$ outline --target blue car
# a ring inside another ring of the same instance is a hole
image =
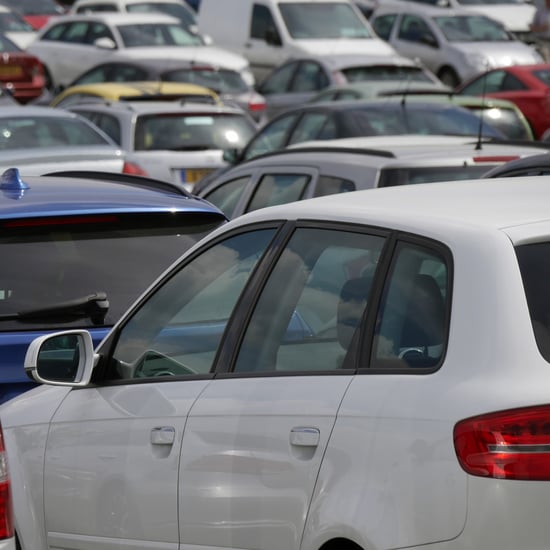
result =
[[[0,403],[36,385],[24,374],[23,363],[28,344],[36,337],[49,332],[81,327],[92,332],[95,344],[99,343],[122,314],[137,298],[147,286],[186,250],[210,231],[226,221],[225,216],[211,204],[188,193],[179,186],[142,177],[119,174],[84,172],[68,172],[21,179],[18,169],[10,169],[0,176],[0,248],[2,260],[0,270]]]

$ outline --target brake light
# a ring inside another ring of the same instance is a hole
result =
[[[0,539],[12,538],[14,534],[13,521],[13,513],[11,491],[11,484],[8,469],[2,429],[0,424]]]
[[[460,465],[467,473],[477,476],[502,479],[525,480],[550,480],[550,405],[541,406],[503,411],[466,419],[457,423],[454,429],[454,446]]]
[[[148,176],[148,173],[140,166],[136,163],[125,161],[123,168],[122,173],[126,174],[144,176]]]
[[[500,162],[504,163],[512,160],[516,160],[520,158],[519,155],[494,155],[492,156],[484,155],[482,156],[477,156],[472,159],[474,163],[479,163],[490,162],[488,163]]]
[[[262,101],[251,99],[248,104],[248,107],[249,111],[254,112],[265,111],[266,109],[266,105],[265,101]]]

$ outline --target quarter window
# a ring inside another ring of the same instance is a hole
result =
[[[247,175],[224,183],[215,188],[212,192],[206,194],[204,198],[219,208],[228,218],[232,217],[238,202],[246,185],[250,179],[250,175]]]
[[[257,185],[246,211],[252,211],[260,208],[293,202],[302,199],[307,186],[310,180],[310,176],[302,174],[266,174],[260,180]]]

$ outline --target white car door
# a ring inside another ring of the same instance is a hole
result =
[[[362,233],[349,228],[339,229],[321,224],[320,228],[300,227],[295,230],[275,265],[251,313],[246,315],[246,327],[238,349],[227,349],[220,359],[230,372],[219,374],[204,390],[189,414],[183,443],[180,470],[179,514],[182,549],[217,548],[245,549],[261,546],[263,550],[298,550],[318,473],[340,404],[354,375],[353,360],[358,339],[354,337],[364,311],[377,260],[385,240],[381,235]]]
[[[88,550],[114,547],[134,550],[154,547],[175,550],[179,548],[178,503],[178,470],[183,434],[188,413],[197,398],[209,384],[212,377],[210,370],[228,318],[249,276],[276,231],[272,228],[237,236],[208,249],[160,288],[148,302],[102,345],[98,352],[103,358],[97,368],[97,386],[73,390],[59,407],[51,423],[45,458],[44,508],[48,544],[53,548]]]

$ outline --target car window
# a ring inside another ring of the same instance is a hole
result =
[[[118,12],[119,10],[117,5],[113,4],[104,3],[102,4],[90,4],[83,6],[79,6],[76,11],[77,13],[98,12]]]
[[[315,186],[313,196],[317,197],[339,193],[354,191],[357,189],[355,184],[353,181],[334,176],[320,175]]]
[[[79,110],[79,114],[85,117],[107,134],[113,141],[119,145],[121,144],[121,130],[120,123],[117,118],[108,114],[91,111]]]
[[[468,107],[469,110],[484,118],[485,121],[495,128],[503,132],[506,137],[515,140],[533,140],[533,135],[528,124],[520,116],[516,110],[507,108],[496,107],[484,108]]]
[[[424,71],[422,67],[391,65],[386,65],[381,63],[376,65],[355,66],[343,69],[342,71],[347,82],[378,81],[390,80],[391,81],[402,80],[418,82],[433,82]]]
[[[270,74],[264,82],[260,85],[258,89],[260,93],[266,95],[286,92],[290,90],[292,79],[299,65],[299,62],[290,62],[283,65]]]
[[[293,113],[288,115],[282,116],[278,119],[273,121],[258,133],[247,145],[243,155],[244,159],[246,160],[267,152],[282,148],[287,144],[287,139],[291,128],[299,117],[300,113]]]
[[[305,113],[300,120],[293,131],[288,144],[299,143],[305,141],[320,139],[333,139],[338,137],[336,134],[336,124],[331,113]]]
[[[250,180],[250,176],[248,175],[225,182],[218,186],[212,191],[204,195],[204,198],[219,208],[228,218],[232,217],[239,199],[246,185]]]
[[[106,82],[124,82],[144,80],[148,80],[148,71],[137,66],[118,64],[112,65],[103,65],[92,70],[86,73],[73,82],[73,85]]]
[[[392,29],[395,22],[397,18],[397,14],[387,14],[375,18],[371,22],[374,30],[379,37],[385,40],[389,40]]]
[[[265,41],[268,31],[276,33],[278,37],[279,35],[273,16],[270,10],[267,6],[260,4],[253,4],[250,31],[250,37],[256,39]]]
[[[89,23],[82,21],[80,22],[75,22],[68,25],[62,35],[59,39],[65,42],[86,44],[86,37],[89,27]]]
[[[247,213],[264,207],[288,203],[302,199],[307,186],[311,179],[310,174],[288,174],[278,173],[276,174],[266,174],[261,177],[256,185],[252,196],[246,208]]]
[[[415,368],[432,368],[439,365],[444,355],[447,335],[447,313],[450,296],[448,287],[449,275],[449,268],[443,256],[431,250],[418,246],[401,243],[397,249],[383,296],[377,319],[371,361],[372,368],[394,367]]]
[[[533,75],[540,81],[544,84],[548,86],[550,86],[550,70],[542,69],[537,69],[532,72]]]
[[[229,318],[250,276],[273,236],[275,229],[261,229],[231,237],[211,247],[183,267],[155,292],[125,325],[120,332],[113,354],[109,377],[113,379],[130,379],[193,374],[209,372]]]
[[[191,68],[169,70],[162,73],[161,79],[164,81],[193,83],[213,89],[220,93],[239,93],[248,91],[249,87],[239,73],[235,71],[210,67],[194,66]]]
[[[47,30],[41,38],[41,40],[51,40],[55,41],[62,40],[62,36],[64,35],[66,30],[70,25],[69,23],[61,23],[52,26]]]
[[[336,370],[344,366],[345,356],[360,325],[366,306],[377,261],[385,239],[381,236],[325,229],[301,228],[296,231],[279,259],[264,288],[246,330],[234,369],[236,373],[275,371],[279,372]]]
[[[125,47],[164,46],[185,46],[202,45],[202,39],[198,35],[190,33],[180,24],[151,24],[144,23],[140,24],[122,24],[117,27]]]
[[[426,35],[434,36],[433,34],[424,20],[414,15],[404,14],[401,20],[398,35],[398,39],[414,42],[421,42]]]
[[[377,187],[383,187],[405,185],[444,181],[453,181],[479,178],[497,164],[484,163],[479,164],[448,166],[438,166],[386,167],[380,169],[378,183]]]
[[[434,21],[449,42],[460,42],[493,41],[497,42],[502,41],[511,41],[510,35],[501,24],[481,15],[463,16],[451,15],[434,17]]]
[[[105,24],[101,23],[93,23],[89,25],[88,33],[86,37],[86,42],[89,44],[94,44],[97,39],[104,38],[111,38],[114,42],[114,37],[110,30]]]
[[[329,80],[322,66],[318,63],[310,61],[301,62],[292,82],[292,85],[289,91],[294,92],[305,92],[318,91],[323,89],[329,85]]]
[[[53,328],[87,327],[112,325],[151,282],[186,250],[221,222],[198,216],[194,219],[187,213],[168,213],[162,214],[117,214],[86,216],[35,218],[3,222],[0,240],[2,248],[2,275],[0,279],[0,314],[33,310],[77,299],[82,299],[95,293],[106,292],[109,308],[105,319],[93,320],[84,315],[66,316],[46,315],[25,320],[1,320],[0,330],[30,330],[47,326]]]

